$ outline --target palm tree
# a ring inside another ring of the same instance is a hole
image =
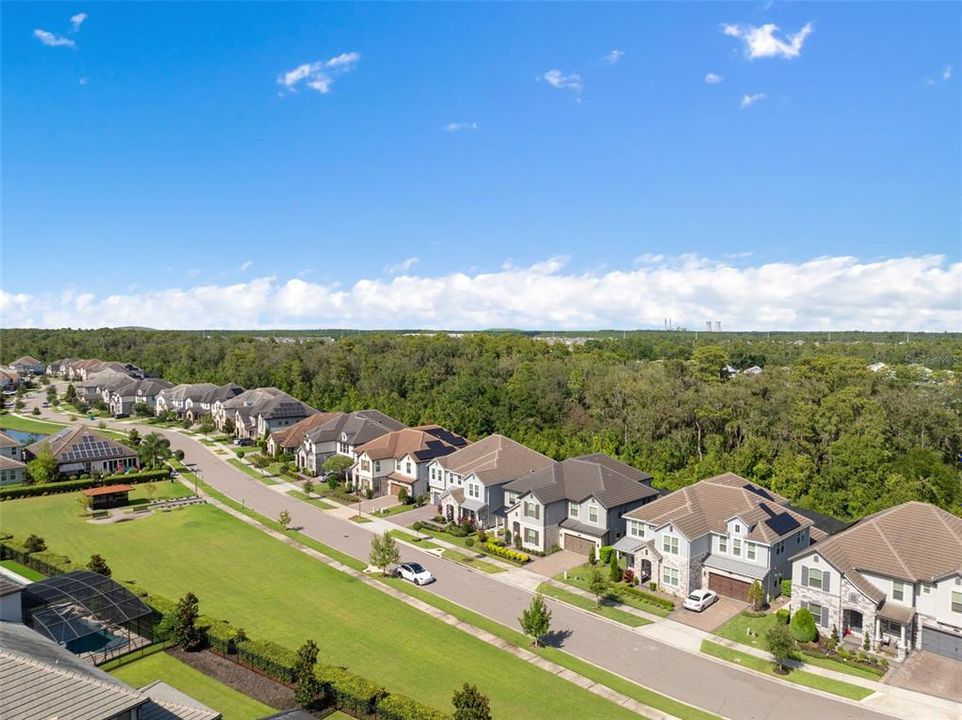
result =
[[[137,448],[138,458],[142,467],[155,467],[171,456],[170,441],[156,432],[152,432],[143,437],[140,444]]]

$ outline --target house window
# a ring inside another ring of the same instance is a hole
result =
[[[432,467],[430,471],[430,478],[433,482],[436,478],[436,472],[435,468]]]
[[[734,529],[734,533],[736,534],[740,534],[741,532],[741,528],[739,524],[735,522]]]
[[[728,540],[726,536],[721,536],[718,541],[719,551],[721,553],[728,553]]]
[[[468,486],[468,493],[470,497],[475,498],[479,498],[480,495],[478,486],[472,484]]]
[[[627,526],[628,530],[628,535],[634,537],[641,538],[645,538],[645,527],[642,523],[635,520],[628,520]]]
[[[962,592],[957,592],[953,591],[951,595],[951,608],[952,612],[958,613],[962,613]]]
[[[525,501],[524,506],[524,515],[529,518],[538,519],[540,518],[540,507],[536,504]]]
[[[666,585],[676,587],[679,585],[679,572],[676,568],[666,567],[662,567],[662,582]]]
[[[408,476],[412,475],[412,465],[410,461],[407,461],[405,465],[405,471]]]
[[[665,535],[663,538],[663,551],[675,555],[679,554],[679,549],[678,538]]]
[[[757,547],[755,543],[749,543],[746,543],[746,547],[747,559],[752,560],[756,560],[756,549]]]
[[[775,554],[777,555],[781,554],[784,550],[784,541],[781,541],[775,545]]]
[[[741,551],[742,541],[738,538],[733,538],[733,554],[737,556],[741,556]]]
[[[822,589],[822,571],[818,569],[812,568],[808,570],[808,586],[817,589]]]
[[[574,518],[579,518],[579,505],[573,502],[569,502],[569,517]]]
[[[922,592],[925,594],[930,594],[932,589],[931,585],[927,583],[923,583],[922,586]]]
[[[370,469],[370,462],[366,460],[363,460],[360,465],[361,470],[365,472],[369,471]]]
[[[814,603],[801,602],[801,606],[807,609],[811,614],[816,624],[821,627],[827,627],[828,617],[827,608]]]
[[[594,506],[589,506],[589,521],[592,523],[598,523],[598,508]]]
[[[525,543],[533,545],[539,545],[539,531],[529,528],[525,528],[524,535],[524,539]]]
[[[892,596],[893,600],[904,601],[904,597],[905,589],[904,583],[900,581],[893,581],[893,591]]]
[[[375,472],[380,472],[381,470],[381,462],[379,461],[375,461],[374,464],[374,468]]]

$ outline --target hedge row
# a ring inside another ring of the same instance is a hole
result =
[[[14,486],[0,487],[0,501],[27,497],[31,497],[70,492],[117,483],[135,484],[169,479],[171,471],[167,468],[124,474],[117,474],[100,478],[94,478],[60,481],[48,483],[27,485],[23,484]]]
[[[633,587],[627,587],[621,591],[638,598],[648,603],[670,611],[675,609],[674,602]]]
[[[531,558],[528,554],[499,545],[489,541],[484,544],[484,550],[488,553],[508,560],[515,563],[522,564],[529,562]]]
[[[435,709],[424,705],[406,696],[398,694],[390,694],[377,703],[377,712],[379,720],[449,720],[450,716]]]

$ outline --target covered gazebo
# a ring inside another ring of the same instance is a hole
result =
[[[123,484],[118,484],[99,487],[89,488],[82,491],[85,496],[91,498],[91,509],[94,510],[125,506],[129,503],[128,493],[134,489],[131,485]]]

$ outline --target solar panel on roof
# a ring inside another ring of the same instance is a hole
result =
[[[781,536],[799,527],[800,523],[793,517],[786,513],[767,519],[765,522],[770,528]]]

